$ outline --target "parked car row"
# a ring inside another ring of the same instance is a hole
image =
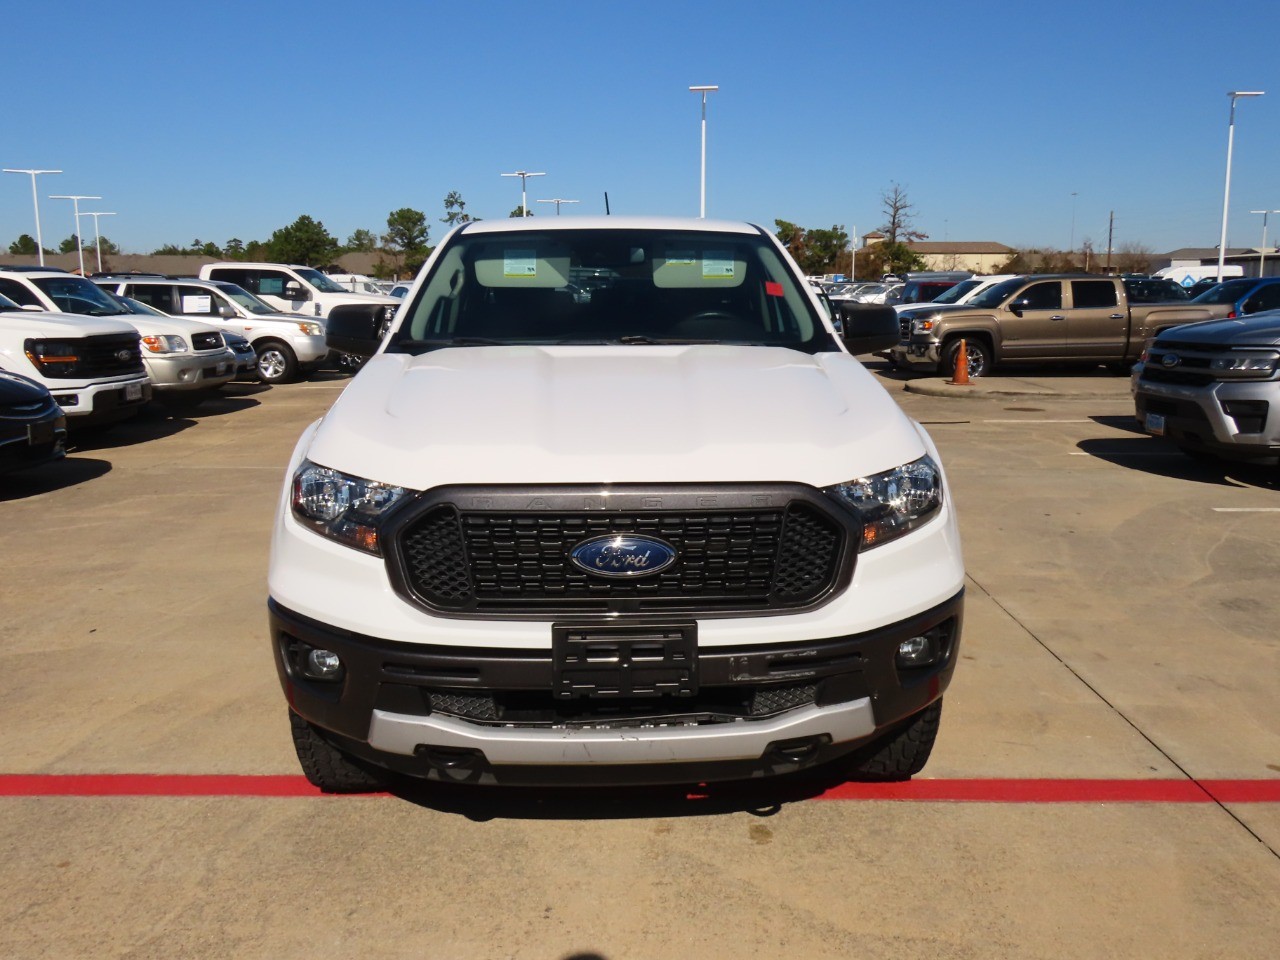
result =
[[[382,310],[382,323],[389,321],[400,301],[380,294],[350,293],[312,269],[283,264],[206,264],[203,279],[131,273],[87,278],[52,268],[0,267],[0,448],[0,472],[62,456],[66,428],[106,424],[132,417],[153,398],[174,407],[188,407],[210,396],[237,377],[252,376],[267,384],[285,382],[329,363],[341,367],[343,358],[332,354],[325,343],[325,317],[336,307],[358,305],[363,309]],[[232,273],[253,285],[258,295],[227,279]]]

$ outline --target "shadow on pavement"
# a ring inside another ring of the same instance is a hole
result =
[[[61,460],[0,476],[0,502],[13,501],[70,487],[99,478],[112,471],[112,465],[109,461],[80,457],[68,457]]]
[[[175,435],[196,425],[196,421],[185,415],[179,417],[171,414],[159,405],[151,404],[135,417],[118,423],[76,428],[69,431],[68,448],[77,452],[115,449]]]
[[[1125,468],[1153,475],[1212,485],[1280,489],[1280,468],[1270,464],[1238,462],[1196,458],[1189,456],[1167,441],[1143,434],[1133,438],[1095,439],[1084,440],[1077,445],[1080,450],[1092,456]],[[1093,418],[1102,421],[1118,418]]]
[[[1120,416],[1092,416],[1089,418],[1100,425],[1145,437],[1149,436],[1132,415],[1122,415]]]
[[[770,778],[767,782],[749,781],[642,787],[527,787],[455,784],[407,779],[390,788],[392,795],[419,806],[440,812],[457,814],[477,822],[504,819],[527,820],[620,820],[706,816],[745,812],[763,818],[779,813],[785,804],[811,800],[845,781],[836,773],[807,772]]]

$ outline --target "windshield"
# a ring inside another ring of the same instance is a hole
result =
[[[388,346],[389,351],[415,353],[450,345],[722,343],[776,345],[813,353],[838,349],[809,298],[769,240],[757,234],[633,229],[529,230],[519,232],[458,234],[440,255],[429,277],[407,309]]]
[[[295,268],[296,274],[305,280],[320,292],[337,293],[345,293],[349,291],[321,272],[310,268]]]
[[[119,296],[113,294],[112,296],[119,301],[127,308],[130,313],[137,315],[148,315],[160,317],[167,317],[168,315],[157,309],[139,301],[129,297]]]
[[[983,291],[970,300],[967,305],[980,308],[993,308],[998,306],[1006,299],[1022,287],[1026,281],[1020,276],[994,285]]]
[[[98,286],[86,279],[77,276],[33,277],[32,282],[51,299],[60,312],[94,316],[107,316],[126,315],[128,311]]]
[[[983,281],[976,279],[969,279],[954,285],[932,300],[933,304],[946,304],[955,303],[966,294],[980,285]]]
[[[4,295],[0,294],[0,312],[15,311],[21,311],[21,306]]]
[[[274,314],[278,312],[276,309],[252,294],[235,284],[227,282],[220,282],[216,284],[217,289],[229,298],[252,313],[258,315]]]
[[[1195,298],[1193,302],[1209,304],[1233,304],[1247,295],[1251,290],[1256,282],[1252,279],[1239,279],[1224,282],[1216,285]]]

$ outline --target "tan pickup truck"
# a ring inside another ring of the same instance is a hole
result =
[[[893,366],[952,374],[961,339],[965,341],[970,378],[986,375],[995,365],[1023,361],[1075,361],[1112,366],[1123,373],[1137,360],[1146,341],[1172,326],[1226,317],[1229,306],[1177,301],[1154,303],[1137,303],[1121,278],[1078,274],[1019,276],[995,285],[963,305],[943,305],[931,310],[915,310],[901,318],[901,342],[888,353]]]

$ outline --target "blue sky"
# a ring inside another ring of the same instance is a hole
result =
[[[429,214],[433,243],[444,234],[442,197],[457,189],[477,217],[505,217],[519,202],[519,181],[498,176],[519,169],[548,172],[529,185],[535,215],[555,215],[540,198],[578,198],[563,214],[603,213],[606,190],[614,213],[697,215],[700,104],[690,84],[719,84],[708,117],[708,214],[771,224],[774,219],[867,232],[883,223],[880,194],[897,181],[916,207],[916,224],[933,238],[1064,247],[1086,238],[1105,248],[1108,212],[1116,211],[1116,244],[1139,242],[1156,251],[1218,243],[1230,89],[1269,91],[1238,106],[1229,243],[1258,245],[1262,221],[1249,210],[1280,207],[1280,10],[1273,1],[1241,0],[1225,7],[1186,2],[1035,3],[695,2],[266,2],[31,3],[6,11],[4,72],[7,107],[0,166],[64,169],[39,181],[46,247],[71,234],[71,205],[49,194],[100,194],[81,208],[117,211],[101,228],[129,253],[192,240],[263,239],[304,213],[320,220],[342,241],[357,227],[380,231],[390,210],[410,205]],[[0,244],[34,231],[29,177],[0,176]]]

